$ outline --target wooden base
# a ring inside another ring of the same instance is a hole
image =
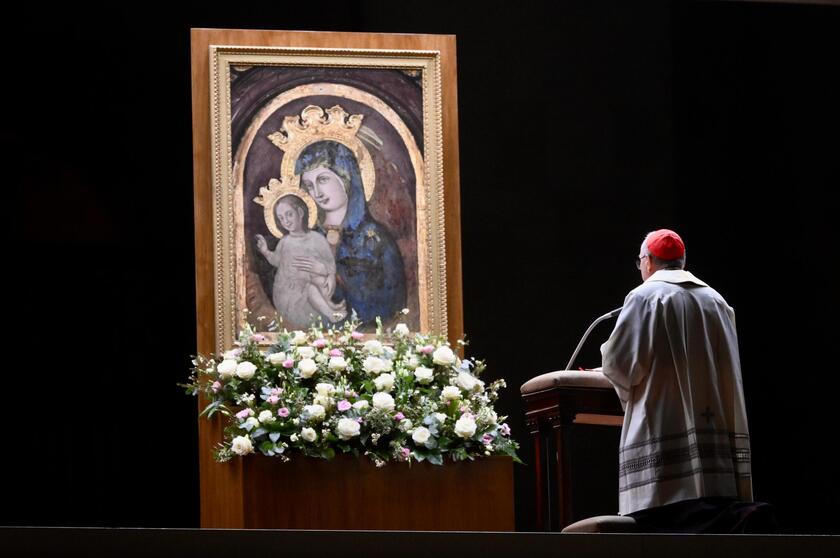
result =
[[[210,514],[216,521],[202,517],[202,527],[273,529],[388,530],[488,531],[514,531],[513,475],[512,460],[506,457],[491,457],[440,466],[423,463],[394,463],[378,468],[366,458],[341,455],[330,461],[295,456],[288,464],[277,459],[254,455],[215,466],[238,468],[242,491],[226,504],[217,498],[218,505],[241,506],[241,510],[228,509],[229,514]]]

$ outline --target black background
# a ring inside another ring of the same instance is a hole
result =
[[[28,6],[27,14],[6,20],[2,150],[10,193],[5,197],[7,305],[2,392],[4,489],[0,525],[192,527],[199,525],[196,402],[175,385],[188,375],[189,357],[195,350],[195,309],[189,28],[208,27],[457,34],[464,307],[470,354],[489,361],[488,378],[506,377],[509,387],[498,408],[508,416],[527,462],[531,452],[517,386],[536,374],[562,368],[589,321],[622,303],[624,295],[641,280],[632,262],[645,232],[662,226],[678,230],[688,246],[688,268],[722,293],[736,310],[753,453],[755,498],[775,504],[785,532],[838,534],[835,398],[837,326],[835,206],[830,203],[838,183],[840,10],[837,6],[712,2],[581,2],[439,2],[249,3],[161,5],[134,2],[68,7]],[[615,430],[590,428],[591,444],[578,442],[575,499],[586,513],[615,513]],[[531,466],[516,469],[517,529],[529,530],[533,522]],[[612,325],[597,328],[578,363],[598,366],[597,348]]]

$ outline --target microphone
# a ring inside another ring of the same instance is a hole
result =
[[[605,320],[617,316],[621,311],[623,307],[620,307],[599,317],[588,327],[576,348],[572,356],[565,369],[568,370],[572,370],[573,363],[587,338],[596,325]]]

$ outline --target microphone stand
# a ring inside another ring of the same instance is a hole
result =
[[[603,315],[596,319],[589,327],[584,334],[576,348],[572,356],[565,369],[570,370],[584,343],[595,326],[604,320],[612,318],[618,315],[621,311],[623,307],[620,307]]]

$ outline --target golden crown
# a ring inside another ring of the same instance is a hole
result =
[[[341,143],[347,147],[355,154],[359,167],[366,199],[369,200],[375,188],[375,170],[371,156],[367,148],[360,138],[364,135],[366,128],[362,127],[363,114],[350,115],[339,105],[326,109],[311,104],[302,110],[299,116],[286,116],[279,130],[268,135],[268,139],[284,153],[281,165],[281,180],[290,187],[300,187],[300,177],[295,174],[295,165],[302,151],[308,146],[318,141],[331,140]]]

